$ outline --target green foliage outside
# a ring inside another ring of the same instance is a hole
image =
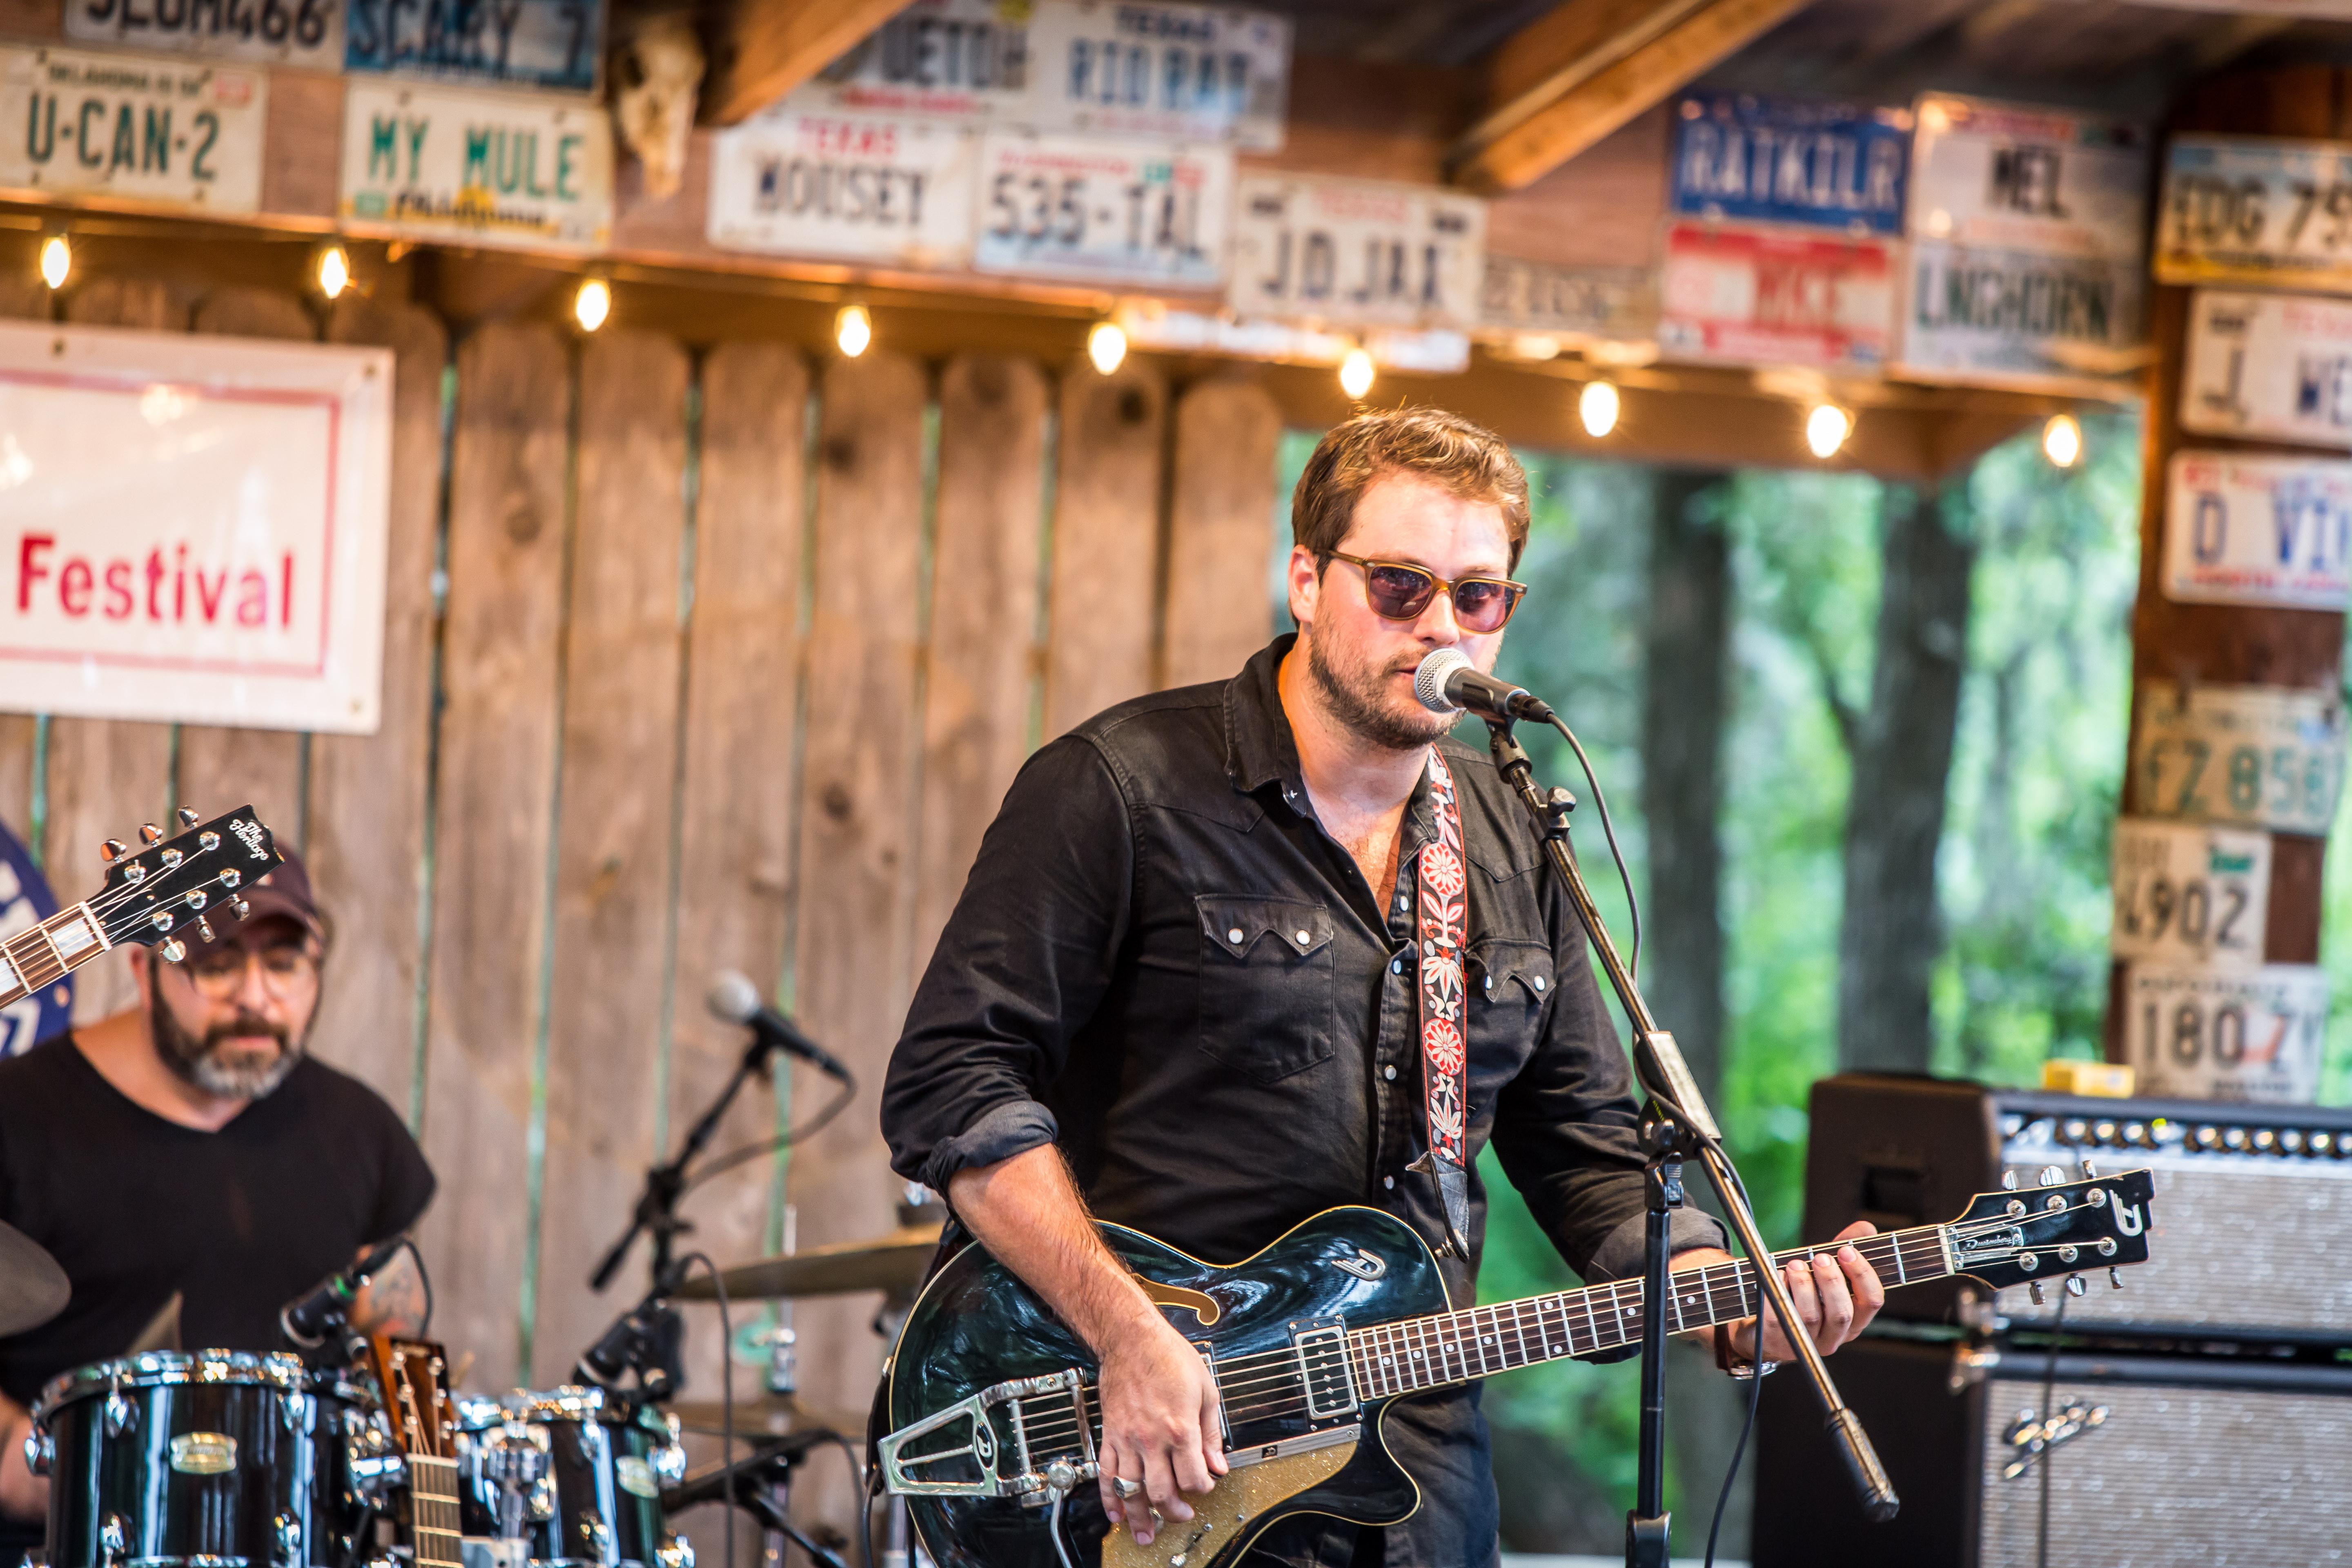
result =
[[[1949,933],[1933,987],[1936,1071],[2007,1084],[2033,1084],[2049,1057],[2097,1057],[2108,970],[2109,849],[2125,753],[2129,698],[2129,615],[2137,583],[2140,446],[2137,419],[2116,416],[2086,420],[2085,459],[2070,472],[2051,468],[2030,432],[1987,454],[1966,480],[1967,521],[1978,542],[1964,689],[1936,893]],[[1725,744],[1726,1067],[1717,1110],[1773,1246],[1793,1243],[1800,1228],[1809,1085],[1835,1068],[1836,966],[1849,767],[1823,683],[1866,707],[1878,601],[1880,484],[1863,475],[1773,471],[1730,475],[1715,498],[1733,547],[1732,679]],[[1510,631],[1499,669],[1559,702],[1592,757],[1637,889],[1644,886],[1638,730],[1651,483],[1646,469],[1528,454],[1534,523],[1518,574],[1534,591]],[[1495,1380],[1485,1407],[1507,1441],[1542,1441],[1611,1504],[1602,1541],[1632,1501],[1637,1420],[1635,1364],[1559,1364]],[[1493,1200],[1479,1293],[1493,1301],[1576,1284],[1490,1157],[1484,1174]],[[2340,818],[2327,869],[2325,962],[2336,976],[2324,1101],[2352,1101],[2352,850]],[[1540,778],[1575,790],[1577,848],[1621,948],[1632,932],[1588,787],[1557,737],[1528,733]],[[1669,1506],[1710,1509],[1719,1477],[1670,1479]],[[1298,432],[1282,449],[1283,511],[1315,437]],[[1675,999],[1654,994],[1651,1004],[1672,1027]]]

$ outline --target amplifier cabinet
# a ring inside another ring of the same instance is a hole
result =
[[[1865,1521],[1822,1422],[1817,1398],[1801,1375],[1777,1374],[1766,1384],[1759,1423],[1753,1559],[1757,1568],[2258,1568],[2352,1563],[2352,1490],[2344,1474],[2352,1446],[2352,1367],[2218,1357],[2112,1357],[2062,1352],[2049,1413],[2042,1410],[2046,1354],[2001,1349],[1964,1362],[1957,1343],[1927,1343],[1866,1336],[1832,1358],[1832,1374],[1879,1449],[1903,1503],[1895,1521],[1878,1526]],[[2027,1427],[2072,1411],[2074,1430],[2037,1458],[2017,1441]]]
[[[1858,1216],[1885,1228],[1946,1220],[2010,1173],[2026,1189],[2051,1165],[2074,1181],[2086,1158],[2103,1173],[2144,1166],[2154,1174],[2149,1262],[2121,1272],[2122,1290],[2093,1269],[2089,1293],[2068,1303],[2068,1328],[2153,1337],[2352,1345],[2352,1271],[2329,1255],[2352,1226],[2352,1112],[2342,1109],[2147,1100],[2106,1100],[1991,1089],[1970,1083],[1857,1074],[1822,1079],[1813,1089],[1804,1237],[1822,1242]],[[1962,1281],[1890,1291],[1885,1314],[1895,1320],[1956,1322]],[[2023,1286],[2000,1291],[1996,1309],[2019,1327],[2040,1326],[2055,1315],[2055,1280],[2038,1307]]]

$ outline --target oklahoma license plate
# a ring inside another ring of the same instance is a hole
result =
[[[1076,277],[1187,287],[1213,287],[1222,279],[1226,222],[1234,180],[1234,156],[1228,149],[1129,146],[1090,139],[994,133],[982,142],[973,266],[980,271],[1045,277]]]

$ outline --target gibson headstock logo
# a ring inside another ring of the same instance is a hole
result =
[[[247,847],[252,859],[266,860],[268,854],[264,843],[264,831],[257,822],[247,819],[236,821],[231,824],[231,831]]]

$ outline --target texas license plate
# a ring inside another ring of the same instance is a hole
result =
[[[1128,147],[1089,139],[995,133],[985,138],[982,150],[978,229],[972,265],[980,271],[1045,277],[1075,277],[1188,287],[1213,287],[1223,277],[1225,226],[1234,179],[1233,153],[1223,148]]]

